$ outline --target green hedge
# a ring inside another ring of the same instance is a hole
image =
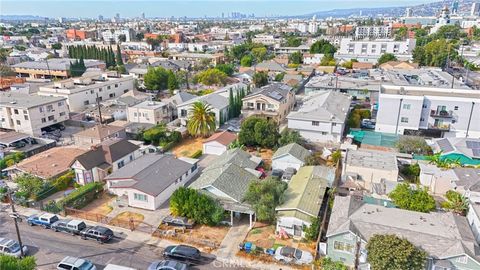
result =
[[[77,189],[60,201],[58,203],[59,207],[63,208],[64,207],[70,207],[74,208],[79,209],[85,206],[90,202],[96,198],[97,194],[103,190],[103,183],[97,182],[92,182],[94,183],[89,183]]]
[[[72,183],[74,179],[75,175],[73,171],[69,171],[69,172],[53,180],[46,182],[44,186],[41,191],[33,195],[33,199],[36,201],[42,200],[55,193],[59,191],[66,190]]]
[[[193,158],[199,158],[202,154],[203,153],[202,150],[197,150],[197,151],[193,153],[190,157]]]

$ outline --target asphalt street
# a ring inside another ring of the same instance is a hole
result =
[[[117,237],[110,242],[105,244],[100,244],[95,241],[89,240],[83,240],[78,237],[36,226],[30,227],[24,221],[19,224],[23,244],[27,246],[29,250],[29,255],[35,256],[38,268],[42,270],[56,269],[56,265],[66,256],[70,256],[79,257],[91,260],[97,267],[98,270],[102,270],[109,263],[130,267],[137,269],[146,269],[151,262],[162,259],[162,249],[158,247],[122,239]],[[205,264],[193,267],[192,269],[249,269],[249,267],[235,262],[225,263],[215,260],[214,256],[209,254],[205,254]],[[7,212],[0,212],[0,237],[4,237],[17,240],[13,220],[9,216]]]

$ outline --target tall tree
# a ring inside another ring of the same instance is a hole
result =
[[[211,108],[208,104],[198,101],[196,101],[192,106],[189,113],[189,117],[187,121],[187,129],[190,135],[195,136],[199,136],[206,137],[210,135],[215,132],[216,128],[216,120],[215,115]]]
[[[169,69],[168,73],[167,82],[168,88],[170,92],[171,95],[173,95],[173,91],[178,88],[178,84],[176,76],[171,69],[170,71]]]
[[[119,44],[117,44],[116,60],[116,64],[118,65],[122,65],[124,64],[123,61],[120,48]]]
[[[261,180],[254,179],[250,183],[244,199],[247,203],[251,204],[253,209],[254,209],[257,217],[260,221],[273,221],[275,218],[275,208],[284,201],[284,193],[288,185],[284,182],[271,177]]]
[[[427,260],[427,253],[414,245],[406,239],[397,236],[392,234],[393,235],[375,235],[369,239],[366,247],[368,254],[367,260],[373,270],[402,270],[406,269],[413,270],[424,270]]]

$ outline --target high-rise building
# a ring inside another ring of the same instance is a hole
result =
[[[141,14],[141,18],[144,19],[145,19],[145,13],[143,11]]]
[[[103,21],[104,19],[105,18],[101,15],[99,15],[98,18],[99,21]]]
[[[405,17],[411,17],[413,16],[413,12],[412,8],[406,8],[405,13]]]
[[[474,3],[472,3],[470,15],[473,16],[479,16],[480,10],[480,3],[476,2]]]

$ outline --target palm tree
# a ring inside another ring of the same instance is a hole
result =
[[[206,137],[212,134],[216,129],[216,120],[215,115],[212,111],[211,107],[207,104],[199,101],[196,101],[190,110],[190,116],[188,119],[187,129],[189,133],[193,136],[201,136]]]

